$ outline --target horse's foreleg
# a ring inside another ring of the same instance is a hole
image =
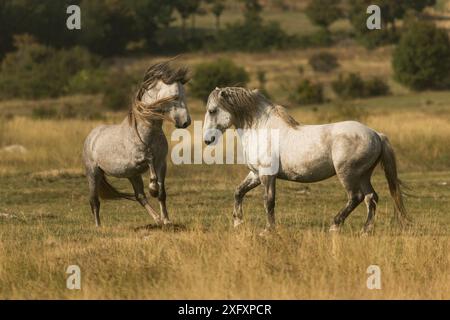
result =
[[[251,171],[247,176],[236,189],[234,194],[235,199],[233,215],[233,219],[234,227],[236,227],[243,223],[243,212],[242,205],[243,199],[246,193],[253,189],[261,184],[261,182],[258,176]]]
[[[156,173],[158,182],[158,199],[160,206],[161,215],[161,219],[163,220],[164,225],[172,224],[171,223],[168,213],[166,205],[166,197],[165,182],[166,168],[166,164],[164,163],[161,167]]]
[[[261,176],[261,181],[264,186],[264,203],[267,216],[267,222],[266,227],[264,232],[272,231],[275,227],[275,214],[274,210],[275,206],[275,196],[276,176]]]
[[[152,159],[149,159],[149,174],[150,178],[149,185],[149,192],[152,197],[158,197],[159,193],[159,188],[158,177],[155,169],[154,164]]]
[[[146,210],[149,214],[155,221],[157,225],[161,225],[161,220],[160,218],[154,209],[149,204],[145,195],[144,188],[144,184],[141,176],[137,176],[135,177],[129,178],[130,181],[133,187],[135,193],[136,199]]]

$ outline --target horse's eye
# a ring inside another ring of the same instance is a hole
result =
[[[208,114],[215,114],[217,111],[217,109],[211,109],[207,111],[210,113]]]

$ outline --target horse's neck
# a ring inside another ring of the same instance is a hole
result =
[[[147,121],[144,121],[132,115],[131,122],[129,119],[125,119],[124,124],[132,131],[132,135],[136,135],[140,143],[144,143],[145,145],[149,145],[153,137],[165,134],[164,133],[162,128],[163,120],[159,119],[155,119]]]

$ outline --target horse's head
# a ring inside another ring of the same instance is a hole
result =
[[[204,124],[203,130],[204,134],[204,141],[207,145],[214,144],[218,139],[223,132],[227,129],[233,125],[232,120],[232,114],[224,108],[223,108],[222,104],[226,98],[227,93],[222,89],[217,88],[212,91],[208,98],[206,109],[205,119]]]
[[[234,126],[239,129],[247,128],[251,128],[255,119],[258,115],[259,110],[263,107],[272,104],[257,90],[251,90],[240,87],[228,87],[224,88],[217,88],[211,92],[208,99],[204,125],[204,140],[206,144],[214,143],[223,132],[230,127]]]
[[[187,128],[191,123],[191,118],[187,107],[185,91],[183,85],[188,82],[187,74],[188,70],[186,68],[172,69],[167,62],[163,62],[150,67],[146,74],[143,85],[138,95],[138,99],[144,104],[153,105],[157,105],[157,111],[162,117],[167,118],[174,122],[176,128]]]

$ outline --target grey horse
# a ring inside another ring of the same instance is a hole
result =
[[[335,217],[329,231],[337,231],[349,215],[361,202],[365,201],[367,208],[367,220],[363,229],[363,234],[369,233],[373,228],[378,196],[371,183],[371,177],[374,169],[379,162],[383,166],[391,194],[395,204],[396,210],[403,222],[408,221],[404,207],[394,152],[386,136],[358,122],[348,121],[322,125],[301,125],[290,116],[283,107],[274,104],[257,91],[234,87],[221,89],[217,88],[211,92],[207,103],[204,127],[204,140],[206,144],[216,143],[218,136],[231,126],[241,129],[241,138],[245,159],[256,159],[256,161],[247,161],[250,172],[243,182],[235,190],[234,225],[237,226],[243,222],[242,204],[243,198],[247,192],[262,184],[265,191],[265,207],[267,215],[267,225],[265,231],[273,229],[275,225],[275,182],[277,178],[296,182],[309,183],[320,181],[336,175],[347,193],[348,201]],[[278,137],[278,151],[276,159],[270,158],[271,163],[267,163],[267,158],[261,157],[255,145],[259,143],[251,133],[263,129],[277,131]],[[267,167],[275,164],[276,171],[267,173]]]
[[[168,144],[162,128],[163,119],[172,120],[177,128],[186,128],[190,125],[191,121],[185,100],[184,84],[188,81],[186,68],[174,68],[168,61],[151,66],[145,74],[144,80],[127,117],[119,125],[104,125],[94,128],[84,142],[83,156],[89,187],[89,201],[96,225],[100,227],[100,203],[99,198],[110,199],[122,199],[137,200],[153,218],[157,224],[171,224],[166,207],[165,177],[166,173],[166,158],[168,151]],[[150,170],[150,194],[159,199],[161,218],[148,203],[144,190],[142,174]],[[122,178],[127,178],[133,186],[134,195],[117,191],[106,179],[106,175]]]

